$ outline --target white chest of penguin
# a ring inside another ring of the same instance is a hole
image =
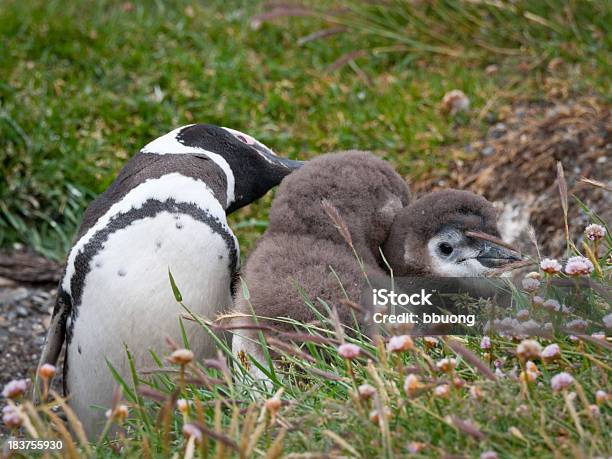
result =
[[[164,337],[180,338],[179,315],[184,311],[174,298],[168,274],[170,270],[182,294],[184,303],[196,314],[211,318],[231,304],[230,288],[233,265],[231,250],[238,256],[238,245],[226,222],[224,210],[204,183],[176,174],[170,174],[162,178],[148,181],[132,190],[118,203],[84,236],[69,259],[75,262],[89,251],[87,272],[82,281],[81,295],[69,345],[68,362],[72,374],[80,374],[84,371],[105,373],[107,369],[100,366],[100,358],[109,360],[119,371],[127,365],[124,345],[131,349],[140,368],[154,364],[147,351],[164,352]],[[186,323],[186,329],[193,351],[200,356],[212,353],[213,342],[197,325]],[[95,253],[89,248],[95,239],[101,240]],[[171,195],[180,186],[180,202]]]

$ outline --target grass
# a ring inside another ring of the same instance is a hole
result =
[[[308,158],[325,151],[353,148],[377,150],[410,179],[447,163],[440,147],[479,135],[487,118],[492,120],[498,107],[517,97],[539,97],[557,94],[560,85],[571,94],[590,92],[609,94],[609,36],[604,33],[610,14],[608,2],[576,2],[575,17],[553,16],[560,33],[536,27],[537,34],[524,43],[515,38],[534,24],[515,15],[504,21],[504,30],[514,30],[510,40],[499,40],[500,32],[491,38],[493,45],[524,46],[519,56],[482,52],[482,47],[474,46],[475,55],[452,57],[421,49],[382,53],[375,50],[396,43],[405,17],[380,17],[380,11],[366,17],[387,24],[393,35],[380,37],[367,21],[347,18],[354,32],[298,45],[298,39],[327,25],[317,18],[297,18],[251,30],[250,18],[266,9],[256,2],[217,1],[192,4],[178,0],[171,2],[78,2],[6,0],[1,10],[0,106],[0,247],[20,242],[54,259],[64,258],[85,205],[109,185],[128,157],[150,140],[180,125],[199,121],[229,126],[248,132],[286,156]],[[231,217],[245,253],[265,225],[270,196]],[[470,97],[473,109],[471,116],[446,117],[438,108],[444,93],[458,87]],[[363,48],[373,52],[335,72],[326,70],[338,57]],[[463,50],[469,51],[473,30],[456,29],[452,40],[464,39]],[[546,67],[557,56],[565,63],[553,74]],[[497,75],[487,75],[483,69],[492,62],[500,66]],[[456,14],[443,1],[435,11]],[[449,28],[450,24],[433,15],[429,19]],[[571,27],[579,27],[580,37],[577,41]]]
[[[120,388],[105,430],[97,442],[87,443],[77,422],[67,415],[72,433],[61,429],[62,422],[50,408],[55,405],[70,414],[62,399],[54,394],[51,401],[35,408],[28,402],[8,401],[24,420],[26,438],[62,438],[67,457],[256,457],[277,458],[354,457],[478,457],[484,452],[494,452],[498,458],[525,457],[607,457],[612,451],[609,435],[612,419],[612,357],[609,343],[585,334],[577,339],[558,332],[549,338],[536,338],[542,346],[558,344],[559,354],[549,358],[525,339],[492,333],[488,348],[478,336],[408,339],[403,351],[391,351],[382,339],[372,339],[340,326],[332,309],[316,324],[293,323],[296,331],[268,344],[283,358],[272,375],[269,360],[261,367],[271,378],[270,387],[252,380],[243,360],[234,357],[220,340],[218,358],[194,363],[181,347],[189,343],[171,344],[167,356],[152,355],[160,371],[141,376],[133,365],[129,381],[114,373]],[[559,315],[537,306],[533,296],[554,297],[550,283],[543,281],[536,292],[513,291],[513,307],[503,312],[513,318],[521,308],[528,308],[533,319],[558,323]],[[584,250],[595,265],[591,280],[609,285],[611,269],[605,260],[610,254],[612,239],[609,234],[598,243],[600,256],[595,259],[596,244],[588,243]],[[609,305],[583,288],[580,294],[586,301],[579,305],[575,298],[569,321],[582,305],[588,309],[596,329],[601,329],[602,316],[610,313]],[[211,333],[211,327],[181,302],[180,288],[169,275],[175,298],[185,308],[185,319],[199,322],[203,333]],[[351,359],[341,357],[339,343],[358,345],[361,354]],[[573,377],[567,387],[555,387],[552,379],[564,371]],[[118,432],[117,436],[106,435],[112,425]],[[367,383],[368,394],[360,388]]]

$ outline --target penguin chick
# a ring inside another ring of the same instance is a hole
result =
[[[104,409],[110,405],[115,381],[109,370],[107,362],[126,380],[131,380],[126,351],[128,347],[137,368],[153,364],[150,352],[163,353],[165,337],[182,341],[178,317],[182,310],[174,299],[168,276],[170,270],[182,294],[184,302],[195,314],[211,319],[231,305],[231,282],[239,266],[239,245],[226,220],[227,214],[257,199],[302,163],[278,157],[262,144],[246,134],[217,126],[197,124],[181,127],[149,143],[127,163],[113,184],[89,206],[85,212],[76,242],[69,253],[63,278],[60,283],[51,324],[39,366],[45,363],[56,364],[62,345],[66,343],[64,374],[64,391],[90,439],[104,426]],[[187,337],[197,360],[214,354],[214,340],[192,324],[185,324]]]
[[[387,237],[396,213],[409,202],[409,191],[405,182],[388,163],[367,152],[350,151],[323,155],[312,160],[281,183],[271,208],[268,228],[249,257],[241,277],[248,291],[249,300],[239,288],[235,301],[235,308],[238,313],[272,318],[287,317],[306,323],[317,319],[317,314],[303,301],[305,295],[320,312],[327,314],[319,299],[331,306],[337,306],[340,319],[345,324],[353,324],[351,309],[341,302],[348,298],[358,304],[364,279],[364,270],[368,275],[385,273],[380,248]],[[252,325],[252,318],[233,319],[232,328],[236,328],[232,342],[233,352],[244,362],[247,353],[261,363],[264,356],[258,344],[257,331],[237,327]],[[266,379],[253,364],[251,374],[257,378]],[[329,213],[337,213],[343,223],[331,219]],[[275,328],[283,328],[282,323],[270,321]],[[363,263],[360,267],[356,254]]]
[[[450,189],[430,193],[414,201],[397,213],[388,238],[383,247],[383,251],[396,276],[476,277],[485,275],[493,270],[519,260],[518,254],[502,246],[480,238],[471,237],[470,233],[481,232],[499,239],[500,235],[497,225],[496,212],[492,203],[482,197],[466,191]]]

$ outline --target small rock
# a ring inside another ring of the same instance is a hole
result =
[[[0,288],[7,288],[14,287],[16,284],[13,280],[3,277],[0,276]]]
[[[495,153],[495,149],[491,146],[487,146],[481,150],[481,154],[484,156],[490,156],[494,154]]]
[[[497,65],[493,64],[489,65],[485,68],[485,73],[488,75],[492,75],[497,73],[499,69],[499,68]]]
[[[488,112],[485,117],[488,124],[492,124],[496,122],[498,119],[498,114],[494,112]]]
[[[11,301],[13,304],[24,300],[29,297],[29,290],[24,287],[20,287],[16,289],[12,293],[11,297]]]
[[[453,115],[459,112],[465,112],[469,110],[470,105],[470,101],[468,97],[462,91],[455,89],[445,94],[442,100],[441,104],[441,108],[443,112]]]
[[[496,139],[501,137],[505,134],[507,130],[507,126],[503,123],[497,123],[492,127],[490,131],[490,135],[491,137]]]
[[[18,306],[16,309],[17,316],[24,318],[24,317],[28,317],[29,313],[29,312],[26,308],[22,306]]]

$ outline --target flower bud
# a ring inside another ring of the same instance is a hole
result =
[[[410,397],[416,396],[423,387],[423,385],[420,380],[419,376],[414,374],[409,374],[406,378],[404,384],[404,390],[406,394]]]
[[[277,413],[279,411],[282,404],[281,400],[277,397],[273,397],[265,401],[265,408],[267,411],[273,415]]]
[[[23,379],[19,379],[17,380],[12,380],[8,383],[4,387],[2,394],[5,398],[17,399],[25,393],[27,389],[27,380]]]
[[[48,380],[54,377],[56,373],[56,367],[53,365],[47,363],[41,366],[38,371],[38,375],[42,378]]]
[[[484,398],[484,394],[479,386],[471,386],[469,390],[470,396],[475,399],[477,400],[481,400]]]
[[[389,341],[386,349],[390,352],[405,352],[414,349],[414,345],[413,341],[410,336],[406,335],[402,335],[398,336],[392,336]]]
[[[597,390],[595,396],[596,394],[596,403],[598,404],[602,404],[604,403],[610,398],[608,394],[603,390]]]
[[[193,352],[187,349],[178,349],[173,352],[168,359],[171,363],[181,365],[187,365],[193,360],[194,356]]]
[[[359,395],[362,400],[367,400],[374,396],[376,393],[376,391],[374,387],[368,384],[363,384],[358,387],[358,391]]]
[[[433,392],[436,397],[444,398],[448,398],[450,395],[450,388],[448,384],[443,384],[435,387]]]
[[[542,351],[541,356],[545,363],[549,363],[560,358],[561,356],[561,351],[559,346],[555,342],[545,347]]]
[[[21,426],[22,422],[21,417],[17,409],[12,406],[8,405],[2,409],[2,420],[6,427],[10,429],[15,429]]]
[[[201,443],[203,437],[202,432],[197,426],[193,424],[188,423],[183,425],[182,431],[184,436],[188,439],[192,437],[194,437],[195,443],[197,444]]]
[[[360,349],[357,345],[349,343],[344,343],[338,347],[338,354],[342,357],[348,360],[351,360],[357,357],[360,353]]]
[[[187,400],[183,399],[178,399],[176,402],[177,408],[180,413],[184,414],[188,412],[189,406]]]
[[[455,369],[456,365],[456,359],[452,358],[444,358],[437,362],[436,366],[439,371],[445,372],[449,372]]]
[[[568,372],[562,372],[557,374],[551,378],[551,386],[553,390],[557,392],[564,389],[568,387],[573,383],[574,379]]]
[[[517,354],[521,359],[525,360],[529,360],[536,359],[540,358],[542,349],[540,344],[536,340],[526,339],[521,342],[517,347]]]

